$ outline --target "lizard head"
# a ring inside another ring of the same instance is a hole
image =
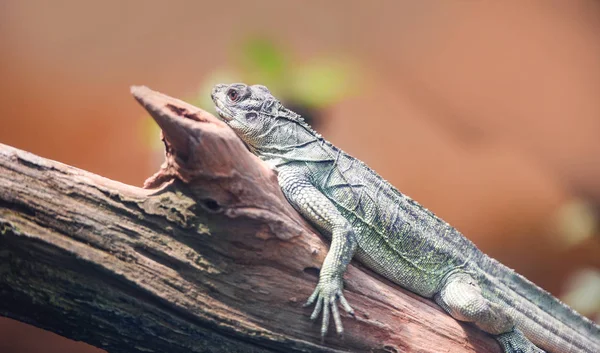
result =
[[[221,119],[230,126],[252,151],[256,152],[276,142],[282,127],[301,121],[299,115],[285,108],[270,92],[264,85],[248,85],[241,83],[219,84],[212,89],[211,97],[215,104],[217,112]],[[290,123],[282,124],[282,119]]]

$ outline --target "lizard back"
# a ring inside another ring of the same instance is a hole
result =
[[[403,194],[362,162],[329,143],[311,130],[305,130],[300,126],[290,135],[289,145],[257,153],[264,160],[275,160],[279,168],[294,168],[299,173],[304,173],[310,177],[313,183],[336,207],[351,224],[355,231],[359,248],[357,252],[358,258],[376,271],[404,287],[425,297],[432,297],[448,274],[482,255],[472,242],[461,235],[457,230],[409,197]]]

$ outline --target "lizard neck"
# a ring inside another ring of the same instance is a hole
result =
[[[255,149],[255,153],[263,160],[268,162],[276,166],[280,166],[295,162],[313,162],[326,161],[331,159],[331,153],[328,153],[327,147],[331,145],[326,141],[317,133],[304,123],[292,123],[284,120],[281,124],[277,124],[271,127],[269,134],[269,138],[264,138],[268,142]]]

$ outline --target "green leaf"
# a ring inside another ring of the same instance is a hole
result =
[[[274,88],[278,87],[285,74],[288,69],[288,61],[283,49],[277,46],[274,41],[263,37],[252,37],[243,42],[239,54],[239,62],[244,71],[244,76],[247,76],[249,83],[260,83]]]
[[[322,108],[338,101],[352,92],[354,88],[352,83],[351,74],[352,70],[350,66],[339,60],[327,59],[320,59],[298,68],[293,73],[291,84],[292,98],[301,103],[313,108]]]

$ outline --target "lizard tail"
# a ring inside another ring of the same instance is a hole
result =
[[[493,283],[500,281],[500,290],[486,293],[490,299],[503,303],[510,308],[511,314],[515,319],[517,326],[537,345],[551,352],[594,353],[600,352],[600,327],[590,320],[582,316],[546,291],[540,288],[530,281],[492,258],[487,257],[480,265],[486,274],[480,280],[489,284],[485,288],[493,288]]]

